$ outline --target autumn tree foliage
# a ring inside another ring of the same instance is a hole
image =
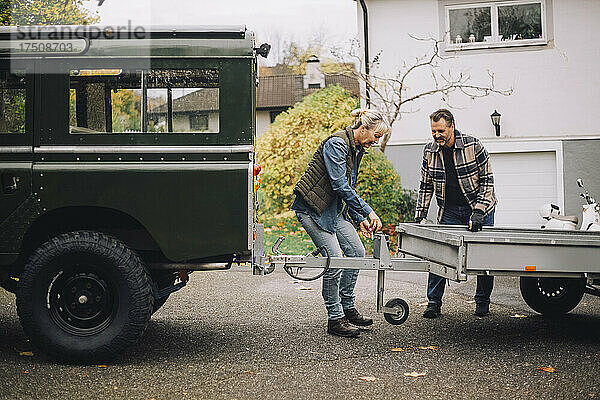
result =
[[[269,129],[258,139],[257,152],[258,160],[262,167],[262,185],[260,190],[263,195],[263,202],[269,213],[279,213],[289,210],[294,198],[293,188],[305,169],[318,145],[331,134],[352,124],[353,120],[349,113],[358,106],[358,100],[339,86],[332,86],[315,92],[286,112],[279,115]],[[392,164],[381,152],[370,150],[363,159],[356,191],[376,210],[385,224],[393,224],[402,220],[402,216],[406,215],[408,220],[414,213],[414,198],[412,194],[401,189],[400,178],[393,168]]]
[[[99,16],[93,14],[83,6],[83,0],[0,0],[0,25],[86,25],[95,23],[99,21]]]

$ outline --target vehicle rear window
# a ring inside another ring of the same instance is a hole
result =
[[[137,133],[219,133],[219,71],[215,69],[157,69],[149,70],[94,69],[90,70],[70,70],[70,134]]]

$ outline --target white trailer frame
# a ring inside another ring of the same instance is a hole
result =
[[[468,275],[500,275],[517,276],[525,279],[538,278],[559,279],[554,281],[555,292],[540,288],[536,296],[548,297],[552,302],[564,289],[560,279],[580,282],[581,296],[584,292],[600,296],[600,290],[593,285],[600,283],[600,232],[560,231],[537,229],[503,228],[485,227],[479,232],[470,232],[465,226],[445,225],[427,225],[401,222],[396,228],[398,234],[398,251],[394,258],[390,254],[385,234],[377,234],[374,240],[374,257],[350,258],[328,256],[325,249],[318,249],[309,256],[280,254],[278,250],[282,237],[274,245],[269,267],[255,267],[255,272],[265,274],[280,266],[294,278],[299,278],[298,273],[294,274],[292,269],[315,268],[323,269],[322,273],[306,280],[316,279],[328,268],[342,268],[378,271],[377,290],[377,312],[383,312],[389,323],[403,323],[408,315],[408,306],[402,299],[393,299],[384,305],[383,300],[386,271],[412,271],[429,272],[458,282],[467,280]],[[529,302],[521,288],[525,301],[537,311],[543,312]],[[316,257],[319,251],[326,257]]]

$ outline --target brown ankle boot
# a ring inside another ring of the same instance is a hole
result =
[[[349,308],[351,309],[344,310],[345,316],[349,322],[353,325],[361,327],[365,327],[373,325],[373,319],[369,317],[366,317],[360,314],[356,308]]]
[[[330,334],[342,337],[357,337],[361,334],[358,329],[349,324],[348,320],[345,317],[343,318],[331,320],[328,320],[328,327],[327,332]]]

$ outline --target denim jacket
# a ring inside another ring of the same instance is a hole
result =
[[[323,157],[332,188],[337,196],[337,200],[328,205],[324,212],[320,216],[308,206],[307,206],[302,197],[297,195],[291,208],[295,211],[307,214],[324,230],[333,234],[336,230],[336,221],[339,214],[346,211],[352,220],[357,224],[363,221],[374,210],[356,193],[355,188],[358,172],[358,166],[356,161],[353,167],[351,185],[347,180],[346,161],[349,149],[344,140],[338,137],[333,137],[326,142],[323,148]],[[357,147],[358,151],[364,151],[362,147]]]

